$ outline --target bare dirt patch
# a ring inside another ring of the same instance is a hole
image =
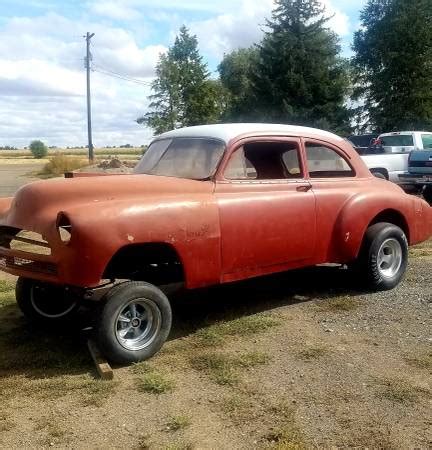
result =
[[[86,348],[85,322],[76,323],[68,329],[38,329],[28,326],[14,303],[14,278],[1,275],[0,288],[0,446],[7,448],[49,447],[74,448],[122,447],[159,449],[226,448],[246,449],[255,448],[297,449],[314,447],[427,448],[432,446],[432,387],[431,383],[432,319],[432,248],[430,242],[411,250],[411,262],[405,281],[394,291],[370,294],[352,289],[353,281],[345,271],[325,268],[288,273],[173,297],[175,321],[171,338],[159,355],[145,363],[115,369],[115,382],[98,381]]]

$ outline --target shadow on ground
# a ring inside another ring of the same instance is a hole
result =
[[[312,269],[293,271],[205,289],[181,292],[172,295],[174,321],[170,341],[186,336],[220,321],[229,321],[237,318],[262,312],[269,312],[280,307],[309,301],[315,298],[329,298],[346,295],[357,295],[362,292],[352,290],[353,281],[348,271],[333,267],[317,267]],[[90,334],[85,328],[92,324],[95,315],[91,311],[81,314],[77,322],[60,327],[34,327],[27,323],[13,302],[0,307],[0,379],[6,376],[21,375],[35,379],[93,372],[93,365],[87,349],[86,342]]]

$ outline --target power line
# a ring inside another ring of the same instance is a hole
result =
[[[139,79],[134,78],[127,75],[121,74],[110,70],[96,64],[92,64],[92,71],[97,72],[116,78],[135,83],[141,85],[148,86],[152,86],[152,82],[150,82]]]
[[[122,74],[106,68],[98,64],[93,63],[92,70],[110,76],[139,84],[149,86],[153,83],[144,80],[135,78],[128,75]],[[100,60],[103,64],[107,64],[101,57],[97,48],[92,41],[90,44],[92,49],[94,53],[97,57],[97,60]]]

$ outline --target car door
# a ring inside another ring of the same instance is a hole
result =
[[[331,242],[340,212],[347,199],[364,188],[364,179],[358,178],[349,160],[349,156],[341,149],[323,141],[312,139],[303,140],[308,175],[316,201],[316,215],[320,238],[317,242],[316,255],[320,262],[334,262],[330,253],[331,247]]]
[[[308,260],[314,256],[316,233],[315,200],[309,181],[305,179],[299,139],[291,138],[274,140],[246,140],[241,142],[224,162],[220,171],[220,176],[216,184],[215,193],[219,209],[220,219],[222,268],[224,275],[248,270],[250,274],[259,273],[260,268],[268,268],[277,265]]]

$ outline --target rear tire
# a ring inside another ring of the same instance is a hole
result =
[[[168,299],[162,291],[155,286],[145,282],[131,281],[116,286],[107,293],[104,305],[100,315],[97,330],[97,337],[98,343],[103,353],[110,361],[120,364],[127,364],[146,360],[158,352],[167,339],[171,329],[172,319],[171,307]]]
[[[21,277],[19,277],[16,286],[16,300],[19,307],[22,312],[27,319],[32,322],[46,324],[51,323],[62,323],[69,322],[76,314],[79,307],[79,303],[77,298],[73,294],[66,290],[64,286],[46,283]]]
[[[408,243],[405,235],[402,229],[390,223],[378,223],[369,227],[365,234],[360,253],[356,265],[356,271],[369,289],[377,291],[388,290],[392,289],[398,285],[402,279],[407,268],[408,256]]]
[[[430,204],[432,207],[432,185],[426,185],[423,190],[423,196],[426,202]]]

